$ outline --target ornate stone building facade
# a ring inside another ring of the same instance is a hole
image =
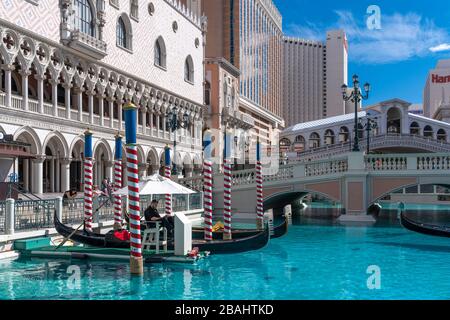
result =
[[[72,188],[81,190],[82,184],[83,133],[88,126],[94,133],[94,184],[100,184],[103,178],[112,178],[112,169],[114,149],[114,134],[124,129],[122,106],[130,100],[139,107],[138,132],[140,174],[144,176],[158,170],[162,161],[164,147],[177,139],[177,162],[183,169],[183,173],[188,176],[201,167],[203,112],[203,38],[206,30],[202,26],[202,19],[176,0],[152,1],[138,0],[53,0],[31,1],[12,0],[0,2],[0,53],[1,65],[0,88],[0,132],[13,135],[14,140],[28,143],[33,158],[0,159],[1,181],[5,181],[10,173],[15,172],[25,188],[35,193],[62,192]],[[188,117],[189,126],[172,133],[166,125],[166,113],[174,110],[181,118]]]

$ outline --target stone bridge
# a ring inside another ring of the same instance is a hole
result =
[[[450,169],[450,153],[398,154],[366,155],[362,152],[350,152],[324,160],[292,163],[280,166],[274,174],[264,176],[264,204],[265,210],[270,209],[278,210],[292,203],[308,194],[319,194],[333,201],[340,203],[345,210],[347,217],[365,216],[369,205],[401,188],[423,184],[450,185],[450,180],[447,175]],[[256,204],[256,191],[255,170],[233,171],[233,181],[232,202],[233,212],[255,212]],[[223,214],[223,176],[219,174],[214,176],[214,214]],[[180,181],[184,184],[194,188],[201,188],[201,178],[191,178]]]

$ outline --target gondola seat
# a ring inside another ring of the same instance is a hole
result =
[[[162,226],[160,222],[156,221],[151,223],[147,222],[147,228],[144,230],[142,238],[142,244],[143,250],[150,250],[154,247],[157,254],[159,253],[161,246],[166,253],[168,249],[168,241],[167,237],[168,233],[166,228]]]

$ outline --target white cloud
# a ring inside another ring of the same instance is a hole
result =
[[[450,43],[442,43],[444,44],[440,44],[436,46],[430,48],[429,50],[433,52],[437,52],[448,51],[450,50]]]
[[[404,61],[412,58],[425,56],[430,53],[430,48],[434,48],[440,44],[446,44],[450,42],[450,36],[446,30],[438,27],[432,21],[414,13],[386,15],[382,13],[381,18],[381,29],[377,30],[369,30],[366,25],[366,16],[356,20],[351,12],[347,11],[336,11],[337,17],[337,22],[327,25],[319,25],[308,23],[302,26],[296,25],[290,25],[287,29],[287,33],[292,36],[297,36],[303,38],[324,39],[326,30],[333,29],[345,29],[349,42],[349,57],[352,61],[356,62],[376,64],[383,64]]]

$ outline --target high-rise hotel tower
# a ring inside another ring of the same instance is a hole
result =
[[[289,37],[284,37],[284,80],[283,87],[284,107],[284,117],[287,126],[303,122],[311,121],[347,113],[342,97],[341,86],[347,83],[348,73],[347,69],[348,59],[348,48],[346,35],[343,30],[327,31],[326,42],[308,40]]]
[[[209,101],[210,105],[210,119],[205,119],[215,127],[227,125],[237,130],[244,130],[248,132],[249,127],[253,128],[253,140],[258,135],[264,144],[277,144],[277,134],[284,125],[282,117],[282,82],[283,64],[282,17],[272,0],[216,0],[201,2],[202,13],[208,17],[208,26],[206,46],[206,80],[207,92],[216,92]]]

